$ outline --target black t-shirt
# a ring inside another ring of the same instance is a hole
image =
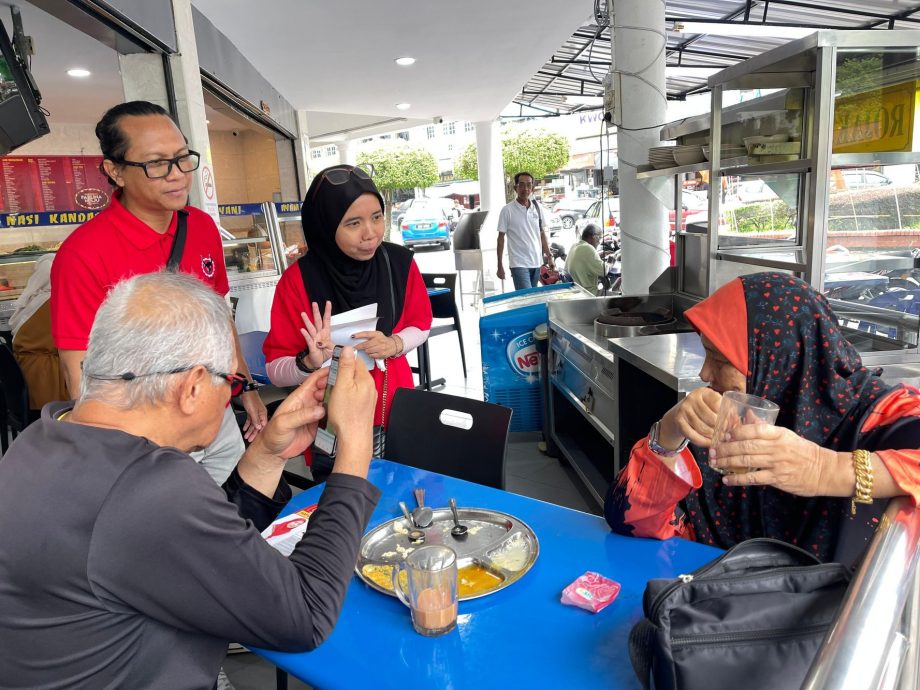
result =
[[[267,545],[249,518],[263,526],[275,516],[289,494],[283,486],[272,501],[245,485],[235,472],[222,490],[187,454],[123,432],[56,420],[69,403],[54,403],[17,439],[0,461],[0,686],[91,688],[211,688],[229,642],[288,651],[311,650],[331,632],[340,611],[357,556],[359,543],[380,492],[364,479],[340,474],[331,475],[304,537],[288,559]]]

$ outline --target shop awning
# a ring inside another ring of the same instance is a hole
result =
[[[464,196],[480,194],[480,185],[478,181],[464,180],[451,182],[446,184],[438,184],[425,189],[425,196],[433,198],[444,197],[454,195],[462,195]]]
[[[587,169],[593,169],[597,167],[596,165],[595,158],[596,154],[593,152],[583,153],[573,154],[562,170],[562,172],[568,172]]]

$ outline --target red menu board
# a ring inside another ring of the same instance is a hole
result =
[[[99,168],[102,156],[0,156],[0,213],[66,211],[83,209],[97,210],[108,205],[112,188]]]

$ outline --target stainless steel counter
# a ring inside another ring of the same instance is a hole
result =
[[[680,397],[694,389],[705,385],[699,377],[705,355],[699,336],[695,333],[675,333],[669,334],[608,339],[610,352],[676,391]]]

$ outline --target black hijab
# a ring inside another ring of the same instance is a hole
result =
[[[354,166],[340,165],[323,170],[314,178],[302,205],[302,223],[308,248],[308,253],[299,259],[298,263],[310,301],[316,302],[322,312],[326,301],[331,302],[333,315],[376,302],[379,320],[376,329],[390,336],[403,311],[408,275],[412,260],[412,253],[403,247],[389,243],[382,243],[370,260],[360,261],[347,256],[336,244],[335,237],[338,226],[351,204],[363,194],[371,193],[379,200],[382,211],[385,202],[372,180],[356,173]]]
[[[844,337],[826,299],[797,277],[776,273],[761,273],[740,277],[744,302],[731,311],[746,313],[748,330],[707,328],[727,316],[724,303],[716,307],[718,300],[704,301],[694,307],[696,327],[722,351],[736,351],[741,343],[728,343],[727,338],[746,338],[748,358],[747,392],[770,399],[781,406],[776,423],[823,447],[843,452],[861,448],[873,450],[872,444],[860,431],[869,413],[890,388],[880,380],[881,371],[866,369],[857,351]],[[862,508],[855,521],[849,518],[850,499],[796,496],[771,487],[727,487],[708,463],[708,451],[691,445],[704,479],[702,488],[687,495],[684,508],[698,540],[727,548],[747,538],[766,536],[793,543],[828,561],[832,558],[848,562],[857,556],[866,537],[853,528],[872,525],[872,517],[884,507],[884,501]]]

